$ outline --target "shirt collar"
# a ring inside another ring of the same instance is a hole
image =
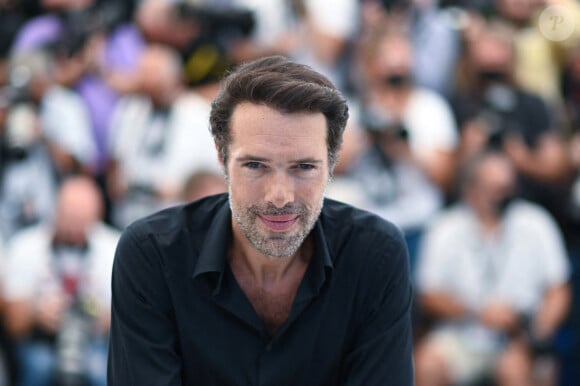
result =
[[[311,233],[314,239],[314,252],[305,276],[296,296],[296,302],[301,302],[306,301],[318,294],[327,279],[334,268],[327,243],[321,219],[319,217]],[[301,288],[306,285],[308,288]]]
[[[226,257],[228,247],[231,241],[232,236],[231,221],[231,211],[229,205],[229,201],[225,200],[221,208],[219,208],[207,231],[193,274],[193,279],[197,280],[207,276],[211,281],[208,285],[212,286],[215,294],[219,293],[221,288],[227,261]],[[307,274],[305,278],[312,289],[318,292],[328,273],[332,271],[333,265],[320,217],[316,222],[311,234],[314,238],[314,253]]]
[[[227,250],[232,235],[231,226],[231,211],[229,205],[229,201],[225,200],[217,211],[206,233],[206,237],[200,250],[199,256],[194,270],[193,277],[195,279],[207,276],[215,277],[219,278],[218,286],[215,288],[219,288],[225,270]]]

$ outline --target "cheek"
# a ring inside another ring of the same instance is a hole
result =
[[[314,180],[305,180],[296,182],[296,195],[300,200],[305,202],[309,202],[310,204],[317,203],[324,194],[327,184],[327,179],[318,179]]]
[[[261,186],[258,182],[249,181],[246,179],[242,178],[238,175],[230,175],[228,179],[228,191],[233,200],[239,204],[248,203],[253,203],[260,200],[261,195]]]

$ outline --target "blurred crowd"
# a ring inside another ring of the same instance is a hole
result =
[[[121,230],[137,218],[170,206],[227,190],[208,125],[210,107],[223,74],[240,62],[272,54],[286,55],[327,75],[348,98],[351,112],[340,159],[326,195],[368,210],[396,223],[406,234],[415,289],[415,361],[417,385],[578,385],[580,352],[580,3],[574,0],[7,0],[0,0],[0,385],[105,385],[111,270],[114,251]]]

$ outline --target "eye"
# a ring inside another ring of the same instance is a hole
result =
[[[260,162],[252,161],[251,161],[246,163],[245,162],[244,166],[249,169],[256,170],[264,167],[263,166]]]
[[[306,171],[315,169],[315,165],[304,163],[300,163],[298,166],[299,169],[302,170]]]
[[[316,165],[311,164],[307,163],[300,163],[295,166],[295,168],[296,170],[302,172],[307,172],[316,169]]]

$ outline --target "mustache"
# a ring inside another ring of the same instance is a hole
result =
[[[307,208],[303,205],[295,203],[291,203],[293,204],[288,204],[281,208],[276,207],[272,203],[265,206],[252,205],[249,209],[250,212],[257,215],[273,215],[271,216],[292,214],[301,215],[305,214],[308,212]]]

